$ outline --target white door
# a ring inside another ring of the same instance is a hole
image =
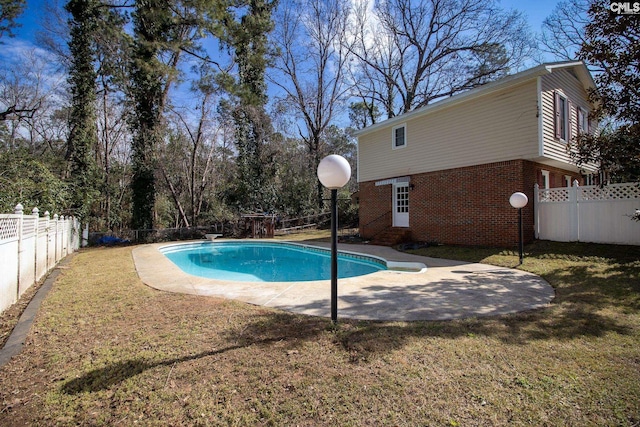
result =
[[[393,227],[409,227],[409,184],[405,182],[393,184]]]

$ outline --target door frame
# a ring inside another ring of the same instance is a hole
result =
[[[393,214],[392,223],[392,227],[398,227],[409,228],[409,182],[397,182],[393,183],[392,210]],[[399,202],[404,202],[404,206],[399,206],[398,194],[405,195],[407,196]],[[405,212],[398,212],[399,207],[407,211]],[[401,192],[397,191],[401,189]]]

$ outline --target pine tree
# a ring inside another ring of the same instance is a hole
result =
[[[267,101],[265,73],[268,62],[268,48],[267,35],[273,28],[271,15],[276,3],[263,0],[249,0],[245,3],[235,4],[238,9],[246,10],[246,14],[238,21],[234,19],[234,10],[230,6],[227,10],[227,16],[222,19],[223,24],[221,39],[234,50],[235,58],[238,69],[238,78],[229,89],[236,97],[237,103],[233,113],[236,130],[236,135],[238,179],[235,194],[236,203],[240,209],[253,212],[268,211],[274,208],[276,200],[274,186],[275,165],[273,157],[270,153],[269,143],[272,133],[272,124],[264,109]]]
[[[70,132],[67,145],[67,158],[70,163],[69,178],[72,195],[72,208],[75,214],[81,217],[86,217],[89,212],[91,201],[95,194],[95,163],[91,152],[97,143],[96,113],[95,109],[96,95],[96,72],[94,67],[96,52],[93,42],[99,19],[99,9],[96,0],[70,0],[66,6],[66,10],[71,14],[69,47],[71,55],[71,65],[69,73],[69,82],[71,87],[72,101],[71,112],[69,122]]]
[[[26,4],[26,0],[0,0],[0,39],[6,33],[9,37],[13,36],[12,30],[16,27],[21,26],[15,21],[23,12]],[[2,44],[1,40],[0,44]]]
[[[155,163],[155,151],[161,139],[166,69],[158,57],[168,44],[173,23],[169,4],[164,0],[136,0],[136,12],[133,16],[135,38],[131,68],[132,86],[132,96],[134,104],[134,116],[132,122],[134,133],[132,144],[132,165],[133,171],[132,184],[132,229],[152,229],[154,224],[153,216],[156,194]]]

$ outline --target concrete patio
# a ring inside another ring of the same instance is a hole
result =
[[[377,256],[394,262],[423,263],[428,267],[426,271],[418,272],[383,271],[363,276],[338,280],[338,317],[355,319],[412,321],[421,320],[440,320],[499,315],[531,310],[547,306],[554,297],[554,290],[546,281],[536,275],[518,270],[477,263],[470,263],[418,256],[400,252],[388,247],[368,245],[340,244],[338,250]],[[164,291],[226,298],[303,314],[330,317],[330,281],[294,282],[234,282],[209,279],[193,276],[183,272],[158,250],[172,243],[141,245],[133,250],[133,257],[139,277],[146,285]],[[312,246],[329,247],[329,244],[313,242]]]

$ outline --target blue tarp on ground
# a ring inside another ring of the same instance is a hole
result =
[[[100,238],[97,243],[100,245],[110,245],[126,243],[130,243],[130,241],[113,236],[109,236],[105,235]]]

